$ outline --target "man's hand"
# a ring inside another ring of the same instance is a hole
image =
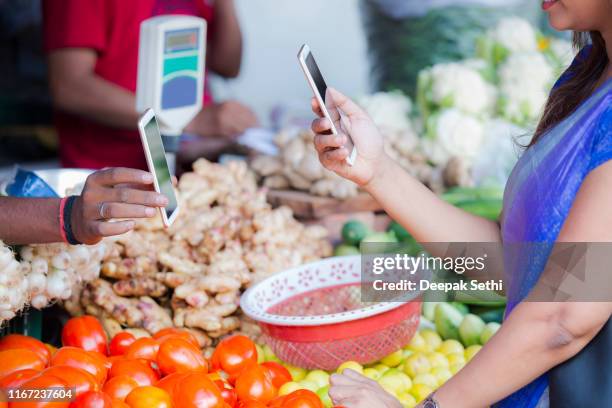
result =
[[[330,387],[329,394],[335,405],[350,408],[370,408],[374,407],[381,408],[402,408],[401,403],[395,398],[383,389],[377,382],[365,377],[350,369],[346,369],[340,374],[333,374],[330,379]]]
[[[257,117],[249,108],[237,101],[228,101],[220,103],[206,106],[202,110],[186,128],[186,133],[193,133],[200,136],[214,136],[232,139],[240,135],[249,128],[258,126],[259,124]]]
[[[93,173],[88,177],[81,196],[76,199],[72,212],[72,220],[73,229],[76,239],[85,244],[93,244],[99,242],[103,237],[122,234],[134,228],[134,218],[149,218],[155,216],[158,208],[168,205],[168,198],[156,192],[147,190],[151,188],[153,181],[153,176],[146,171],[124,168],[109,168]],[[125,219],[121,221],[108,222],[110,219]]]

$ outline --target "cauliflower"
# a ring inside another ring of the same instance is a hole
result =
[[[469,61],[438,64],[421,72],[419,76],[419,86],[421,102],[434,108],[456,108],[466,113],[480,116],[489,114],[494,108],[496,97],[495,88],[484,79],[477,68],[483,64],[478,64],[477,61],[467,60]],[[425,108],[425,112],[429,109]]]
[[[481,121],[456,109],[447,109],[434,116],[432,116],[428,122],[428,130],[427,137],[423,142],[423,148],[431,161],[439,165],[445,164],[451,157],[455,156],[464,159],[467,163],[471,163],[475,159],[479,152],[484,139],[484,129]]]
[[[510,56],[499,69],[500,87],[500,112],[503,117],[515,123],[522,125],[534,120],[539,116],[546,101],[554,76],[553,69],[542,54],[535,52],[530,53],[520,53]]]
[[[358,103],[367,112],[379,129],[395,132],[399,132],[411,129],[411,123],[409,118],[412,108],[411,100],[406,96],[400,92],[377,92],[377,93],[359,98]]]
[[[477,42],[478,55],[482,58],[495,64],[496,65],[502,62],[509,56],[515,53],[522,52],[534,52],[538,50],[537,32],[528,21],[517,17],[508,17],[501,20],[484,35]]]

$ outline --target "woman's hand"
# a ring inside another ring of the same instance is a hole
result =
[[[150,173],[140,170],[124,168],[109,168],[92,173],[87,179],[82,193],[76,200],[73,207],[71,219],[74,233],[77,240],[86,244],[93,244],[99,242],[103,237],[122,234],[134,228],[133,218],[149,218],[155,216],[158,208],[165,207],[168,203],[168,198],[158,193],[150,190],[153,182],[153,177]],[[109,219],[129,219],[125,220],[110,222]]]
[[[335,135],[331,134],[331,124],[329,120],[324,118],[317,101],[313,98],[311,103],[313,111],[320,117],[312,122],[312,130],[317,134],[314,141],[321,163],[328,169],[335,172],[339,175],[352,181],[361,186],[368,184],[380,171],[383,164],[389,160],[384,153],[383,144],[383,139],[372,120],[363,110],[347,97],[334,89],[328,88],[326,99],[331,101],[329,111],[335,126],[339,134]],[[344,146],[348,139],[346,132],[350,135],[357,150],[357,157],[353,166],[348,165],[345,160],[351,154]],[[341,110],[347,120],[342,120],[337,110]]]
[[[395,398],[387,392],[376,382],[349,369],[345,369],[342,374],[333,374],[330,379],[330,384],[329,394],[335,405],[350,408],[402,408],[401,403]]]

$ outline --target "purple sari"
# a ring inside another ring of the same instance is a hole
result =
[[[568,117],[544,134],[539,142],[524,152],[511,174],[504,193],[504,208],[501,221],[503,243],[523,243],[538,242],[544,245],[524,245],[525,250],[519,254],[505,252],[504,260],[508,283],[508,300],[507,315],[526,297],[538,280],[548,260],[549,255],[583,181],[591,171],[612,158],[612,79],[608,79]],[[548,386],[547,374],[539,378],[495,405],[496,407],[535,408]]]

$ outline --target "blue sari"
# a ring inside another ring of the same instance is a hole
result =
[[[511,173],[504,194],[504,208],[501,219],[502,239],[504,243],[542,243],[537,245],[524,245],[521,254],[511,253],[516,246],[505,246],[504,260],[508,283],[508,306],[505,314],[510,314],[514,307],[524,299],[537,282],[547,262],[551,251],[583,181],[591,171],[612,158],[612,79],[608,79],[569,116],[543,135],[538,143],[526,150]],[[545,374],[494,406],[504,408],[535,408],[549,385]],[[579,63],[584,52],[575,59]]]

